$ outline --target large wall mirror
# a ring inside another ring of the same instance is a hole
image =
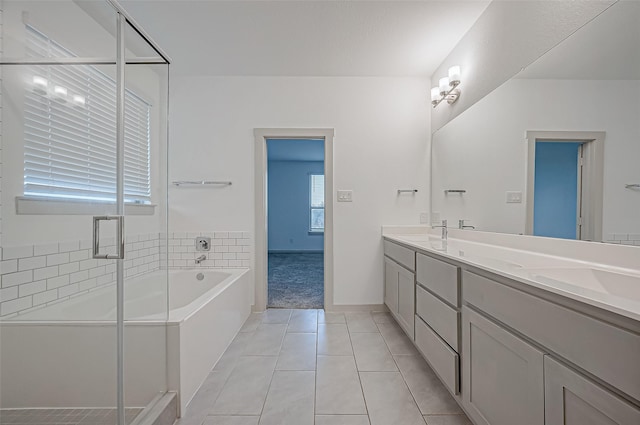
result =
[[[640,2],[620,1],[436,132],[432,140],[432,218],[455,222],[464,219],[477,230],[640,245]]]

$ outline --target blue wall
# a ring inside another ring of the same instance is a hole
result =
[[[576,239],[577,197],[577,190],[578,150],[581,143],[569,142],[537,142],[535,152],[534,228],[532,233],[537,236],[544,236],[571,239]]]
[[[268,161],[268,250],[273,252],[284,251],[323,251],[323,234],[315,234],[309,235],[309,224],[310,174],[324,174],[324,161]]]

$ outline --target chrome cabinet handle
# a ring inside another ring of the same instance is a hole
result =
[[[124,216],[120,215],[115,215],[111,216],[93,216],[93,259],[124,259],[125,248],[124,233]],[[100,221],[108,221],[111,220],[117,220],[116,239],[116,245],[117,249],[116,254],[101,254],[100,251],[99,241],[100,231]]]

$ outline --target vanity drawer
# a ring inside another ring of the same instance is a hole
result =
[[[454,306],[460,306],[459,297],[459,268],[455,266],[419,253],[416,256],[417,269],[416,276],[417,281],[425,287],[449,303]]]
[[[458,344],[460,313],[443,302],[417,284],[416,289],[416,312],[435,332],[457,352],[459,352],[459,344]]]
[[[460,389],[459,382],[459,355],[443,340],[417,316],[415,318],[415,342],[417,347],[447,388],[454,394],[458,394]]]
[[[464,270],[462,277],[464,302],[474,306],[574,364],[586,370],[635,399],[640,400],[640,335],[532,295],[482,276]]]
[[[385,240],[384,243],[384,254],[410,270],[413,271],[415,270],[415,252],[407,248],[401,246],[392,242]]]

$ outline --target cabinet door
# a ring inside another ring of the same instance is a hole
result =
[[[384,299],[385,303],[392,313],[398,313],[398,290],[399,268],[393,261],[385,257],[384,259],[385,277],[385,288]]]
[[[547,424],[560,425],[619,425],[640,424],[640,410],[576,372],[564,366],[548,356],[545,356],[544,365],[545,373],[545,418]]]
[[[462,310],[462,374],[463,380],[462,385],[463,403],[477,425],[544,425],[544,388],[543,353],[498,325],[465,306]]]
[[[414,327],[415,321],[414,317],[415,313],[415,276],[412,272],[400,267],[398,271],[398,321],[412,341],[414,338]]]

